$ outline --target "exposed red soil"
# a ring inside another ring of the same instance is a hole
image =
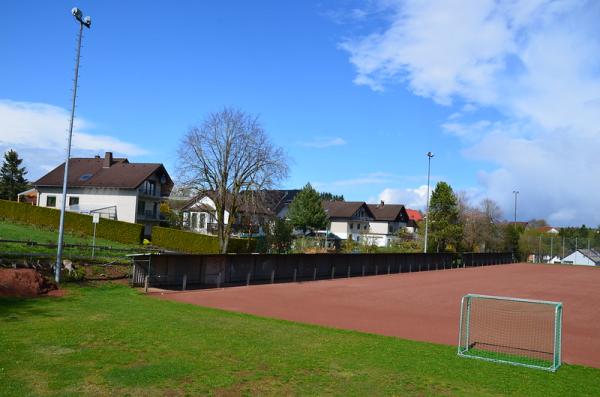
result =
[[[453,345],[457,344],[461,297],[469,293],[558,301],[563,302],[563,362],[600,368],[600,269],[580,266],[516,264],[509,265],[375,276],[299,283],[291,283],[181,292],[168,294],[154,293],[159,298],[263,316],[399,337],[407,339]]]
[[[56,290],[56,285],[43,277],[40,273],[33,269],[0,269],[0,296],[27,297],[33,297]]]

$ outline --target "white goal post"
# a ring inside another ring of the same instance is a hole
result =
[[[459,330],[458,356],[467,357],[553,371],[557,370],[561,364],[562,303],[558,302],[472,294],[462,297]]]

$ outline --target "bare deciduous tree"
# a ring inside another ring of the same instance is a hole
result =
[[[221,252],[226,254],[233,223],[241,204],[251,205],[262,190],[271,188],[286,177],[288,172],[287,159],[283,149],[273,145],[257,117],[234,108],[225,108],[218,112],[208,114],[200,125],[192,127],[181,140],[179,151],[178,176],[182,185],[193,189],[197,192],[209,195],[215,204],[216,211],[217,233]],[[230,215],[225,223],[225,211]]]

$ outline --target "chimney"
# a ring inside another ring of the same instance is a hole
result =
[[[96,159],[100,159],[100,156],[99,155],[95,155],[94,158]]]
[[[113,156],[112,152],[106,152],[105,155],[104,161],[103,168],[110,168],[113,162]]]
[[[384,206],[384,202],[382,199],[380,202],[380,205],[378,206],[383,207]]]

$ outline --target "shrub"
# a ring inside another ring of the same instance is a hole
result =
[[[153,245],[167,249],[188,253],[207,254],[215,254],[219,253],[219,245],[217,237],[175,229],[156,226],[152,228],[152,241]],[[255,239],[244,239],[230,238],[228,248],[228,253],[243,253],[254,252],[256,244]]]
[[[35,225],[53,230],[59,230],[60,211],[55,209],[43,207],[34,206],[30,204],[0,200],[0,218],[10,221],[15,221],[21,223]],[[96,233],[97,237],[119,242],[130,244],[139,244],[142,239],[144,226],[140,224],[136,224],[102,218],[97,226]],[[93,229],[92,216],[71,212],[66,212],[65,217],[65,232],[74,234],[93,235]]]

